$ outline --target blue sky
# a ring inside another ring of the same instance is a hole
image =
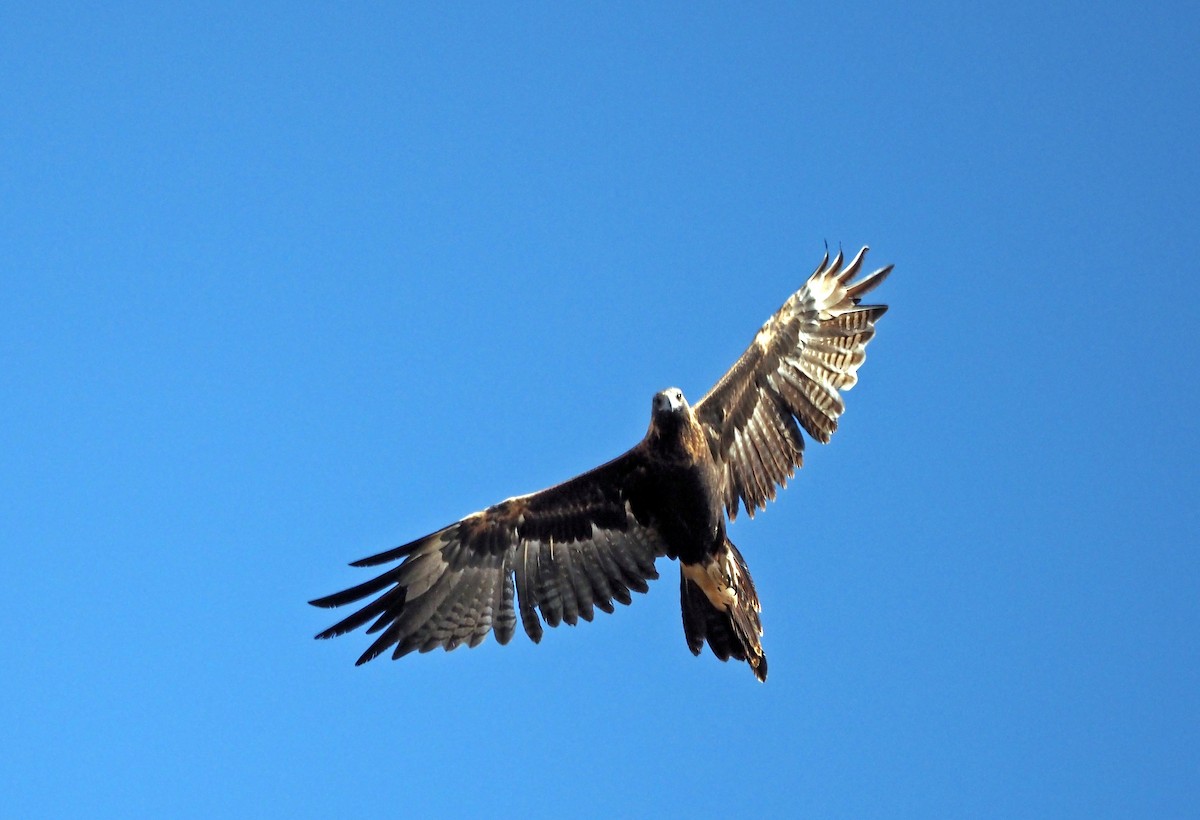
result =
[[[829,4],[423,5],[225,4],[13,4],[0,13],[0,393],[0,506],[8,603],[0,693],[0,792],[13,816],[640,816],[1008,817],[1184,816],[1200,801],[1200,529],[1197,511],[1197,246],[1200,16],[1191,4]],[[644,434],[652,393],[672,384],[698,399],[819,260],[826,241],[897,266],[878,296],[890,305],[838,433],[766,512],[732,527],[762,596],[771,679],[685,650],[674,566],[628,609],[543,639],[353,666],[365,637],[312,642],[331,617],[304,602],[366,578],[346,562],[411,539],[507,496],[548,486],[619,454]]]

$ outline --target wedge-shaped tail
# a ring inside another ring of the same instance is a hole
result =
[[[681,605],[684,631],[688,646],[694,655],[699,655],[706,641],[714,655],[723,661],[733,658],[748,663],[759,681],[765,681],[767,674],[767,660],[761,644],[762,628],[760,616],[760,605],[751,575],[741,554],[727,538],[723,552],[699,564],[681,564]]]

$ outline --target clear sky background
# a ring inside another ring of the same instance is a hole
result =
[[[1200,530],[1197,463],[1200,13],[1192,3],[1008,3],[998,4],[454,4],[6,4],[0,14],[0,517],[6,609],[0,630],[0,814],[32,816],[468,816],[1181,817],[1200,805]],[[820,259],[826,242],[897,267],[878,297],[890,305],[832,445],[811,445],[804,471],[765,513],[732,526],[762,594],[770,681],[685,649],[674,566],[628,609],[530,641],[353,666],[367,639],[311,640],[332,618],[305,602],[369,577],[345,563],[418,536],[510,495],[542,488],[614,457],[643,436],[654,391],[674,384],[698,399]]]

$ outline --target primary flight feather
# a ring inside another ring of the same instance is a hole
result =
[[[358,660],[359,665],[389,650],[394,658],[416,651],[479,645],[491,631],[502,645],[512,639],[518,622],[536,644],[544,627],[593,619],[595,609],[613,612],[613,601],[629,605],[632,591],[646,592],[660,556],[679,560],[683,628],[690,651],[698,655],[706,642],[717,658],[746,661],[759,680],[766,679],[767,663],[761,644],[760,604],[746,562],[726,534],[726,518],[735,519],[741,505],[752,517],[802,465],[803,430],[822,444],[829,441],[844,407],[841,392],[854,386],[877,320],[888,308],[859,302],[891,272],[890,264],[858,279],[866,253],[865,246],[850,262],[826,256],[802,288],[767,320],[743,355],[698,403],[690,407],[679,388],[670,388],[654,395],[649,429],[638,445],[607,464],[540,492],[510,498],[410,543],[352,563],[359,568],[400,562],[373,579],[309,603],[328,608],[372,600],[315,637],[330,638],[366,626],[374,640]]]

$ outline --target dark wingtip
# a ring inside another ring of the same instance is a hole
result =
[[[894,265],[890,264],[877,270],[848,286],[846,290],[847,296],[857,304],[859,299],[883,282],[893,270]]]
[[[825,252],[823,258],[814,271],[812,276],[819,274],[827,268],[829,261],[829,250],[828,241],[826,238],[825,243]]]
[[[406,556],[414,550],[424,539],[420,540],[391,549],[382,553],[369,556],[350,562],[349,566],[359,568],[370,567],[393,561]]]
[[[446,536],[448,532],[459,525],[456,523],[438,530],[415,540],[380,553],[362,558],[350,563],[350,566],[359,568],[369,567],[391,562],[408,556],[425,544]]]
[[[860,270],[863,262],[870,248],[864,245],[848,264],[838,273],[838,278],[843,284],[855,277]]]
[[[835,271],[840,270],[844,262],[844,255],[840,243],[837,254],[834,258],[829,266],[829,270]]]
[[[354,627],[346,627],[347,620],[344,620],[326,629],[314,636],[316,640],[325,640],[340,636],[352,631]]]
[[[355,666],[361,666],[379,656],[391,646],[391,640],[389,636],[385,634],[376,640],[355,662]]]

